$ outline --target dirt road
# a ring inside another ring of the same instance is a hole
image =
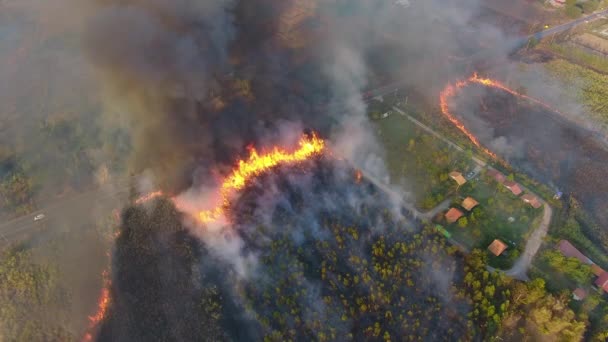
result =
[[[511,277],[524,281],[530,280],[529,279],[526,273],[534,257],[538,251],[548,231],[552,216],[552,208],[547,203],[543,201],[543,206],[544,210],[542,219],[539,225],[529,238],[526,245],[524,252],[510,270],[505,271],[505,274]]]

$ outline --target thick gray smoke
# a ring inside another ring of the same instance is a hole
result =
[[[234,6],[232,1],[198,1],[182,0],[178,1],[159,0],[155,1],[100,1],[85,30],[84,43],[87,54],[95,67],[106,91],[106,101],[118,114],[126,117],[133,141],[132,166],[136,172],[146,168],[153,168],[163,180],[175,181],[184,177],[183,168],[189,166],[196,156],[210,158],[208,150],[213,136],[207,120],[211,114],[208,110],[200,110],[200,102],[209,100],[209,94],[213,93],[216,79],[224,76],[230,71],[228,57],[228,44],[234,36],[233,17],[230,12]]]
[[[440,2],[417,3],[412,10],[403,9],[391,1],[370,2],[362,1],[287,1],[279,5],[261,1],[244,2],[208,1],[204,2],[159,0],[150,2],[132,0],[99,3],[86,27],[85,48],[105,88],[107,104],[127,118],[133,140],[132,162],[134,170],[151,169],[155,179],[173,191],[190,188],[177,199],[181,209],[195,216],[204,203],[218,204],[217,182],[232,166],[236,158],[244,155],[244,146],[251,143],[260,148],[279,143],[292,144],[303,129],[315,129],[328,139],[333,152],[382,181],[388,182],[382,150],[376,141],[374,131],[367,117],[362,92],[390,80],[403,79],[430,97],[452,71],[442,60],[450,49],[459,51],[461,46],[451,33],[435,28],[434,22],[440,21],[461,30],[476,13],[476,2],[447,6]],[[242,254],[245,244],[239,237],[225,233],[222,221],[218,227],[195,227],[199,235],[221,257],[233,264],[238,276],[247,277],[255,267],[256,255]],[[269,226],[278,200],[288,203],[277,188],[267,194],[270,205],[258,207],[256,214]],[[367,200],[348,192],[343,199],[357,209]],[[314,233],[317,212],[312,207],[306,219]],[[403,59],[384,64],[385,53]],[[318,207],[332,208],[332,203],[320,199]],[[306,20],[300,21],[293,11],[305,12]]]
[[[1,2],[0,19],[10,24],[0,27],[0,53],[2,59],[23,61],[18,70],[11,64],[0,64],[0,106],[2,114],[0,156],[19,157],[31,174],[46,173],[37,186],[61,190],[85,185],[95,173],[101,184],[106,175],[144,174],[135,186],[141,193],[159,187],[181,195],[184,212],[195,213],[203,202],[216,200],[217,180],[224,176],[238,158],[245,157],[247,144],[262,148],[277,144],[291,146],[304,129],[314,129],[327,139],[333,152],[382,181],[388,181],[382,148],[377,144],[361,93],[398,80],[411,92],[411,100],[435,110],[438,92],[448,81],[472,71],[467,58],[488,47],[502,53],[497,60],[506,58],[507,36],[489,20],[478,20],[482,11],[481,1],[411,0],[408,9],[391,0],[278,1],[274,0],[69,0],[55,1]],[[243,253],[245,242],[239,237],[224,233],[221,226],[198,234],[217,254],[232,262],[236,275],[245,278],[252,274],[258,261],[254,253]],[[337,201],[343,201],[356,211],[372,199],[352,190],[340,194],[328,188],[314,204],[302,219],[309,223],[309,230],[323,238],[317,216],[321,210],[337,209]],[[280,186],[270,181],[254,213],[259,222],[270,225],[276,208],[282,206],[296,212]],[[516,156],[522,156],[522,144],[497,135],[480,119],[473,124],[489,134],[485,138],[494,149]],[[512,81],[530,87],[530,94],[543,97],[542,87],[522,71]],[[289,185],[304,189],[315,181],[299,174]],[[299,22],[293,7],[302,5],[308,19]],[[54,158],[67,150],[73,152],[69,159]],[[290,238],[296,242],[304,239],[296,229]],[[576,112],[577,104],[556,105]],[[33,22],[38,26],[31,32],[21,32]],[[82,124],[71,129],[65,122]],[[44,35],[63,38],[48,41]],[[318,302],[313,290],[311,302]],[[383,230],[383,221],[374,226]],[[83,143],[93,136],[94,143]],[[438,284],[449,284],[443,277]],[[40,126],[48,128],[42,136]]]

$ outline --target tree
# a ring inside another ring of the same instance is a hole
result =
[[[463,217],[459,219],[458,222],[459,227],[464,228],[468,225],[468,221],[466,217]]]
[[[532,49],[538,45],[540,41],[537,38],[533,36],[528,41],[528,48],[531,49]],[[518,89],[520,93],[525,94],[525,88],[523,86]],[[524,92],[524,93],[521,92],[522,89]]]
[[[70,334],[68,327],[70,321],[67,291],[60,284],[59,271],[54,265],[36,261],[33,256],[33,251],[29,249],[17,248],[12,248],[0,254],[0,320],[2,327],[0,338],[7,341],[74,341],[76,337]]]
[[[22,214],[29,212],[31,208],[32,187],[30,179],[24,174],[20,172],[16,172],[7,177],[0,185],[0,198],[8,208]]]
[[[588,283],[592,277],[592,272],[590,266],[581,263],[578,259],[574,258],[566,257],[558,251],[552,250],[547,250],[542,255],[542,260],[548,264],[554,269],[559,272],[561,272],[574,281],[580,284]]]
[[[582,10],[577,4],[577,0],[566,0],[566,4],[565,9],[567,15],[572,18],[577,18],[581,16],[583,11]]]
[[[585,2],[584,2],[581,4],[583,12],[587,14],[589,14],[593,12],[598,9],[599,5],[599,2],[595,0],[589,0]]]

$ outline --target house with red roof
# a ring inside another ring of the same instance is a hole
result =
[[[602,289],[604,292],[608,292],[608,272],[604,272],[603,274],[596,279],[595,284],[598,288]]]
[[[594,263],[568,241],[566,240],[561,240],[558,244],[558,249],[564,256],[569,257],[577,258],[581,263],[590,265]]]
[[[506,179],[506,176],[500,172],[494,169],[491,169],[487,171],[487,175],[497,181],[497,182],[502,184]]]
[[[466,197],[463,201],[461,205],[465,210],[470,211],[474,208],[479,204],[474,198],[470,197]]]
[[[596,264],[592,264],[591,267],[591,269],[594,275],[598,277],[605,273],[606,271]]]
[[[505,181],[503,184],[506,188],[510,190],[515,196],[519,196],[522,192],[520,185],[513,181]]]
[[[453,223],[463,216],[463,213],[459,210],[456,208],[451,208],[446,212],[445,217],[448,223]]]
[[[539,199],[535,196],[531,194],[524,194],[521,198],[524,202],[530,204],[533,208],[537,209],[541,207],[542,205]]]
[[[573,299],[577,301],[579,301],[584,300],[587,296],[587,291],[581,288],[578,288],[573,291]]]
[[[499,256],[500,255],[507,249],[507,245],[499,239],[495,239],[488,247],[488,250],[494,254],[495,256]]]
[[[451,178],[460,186],[466,183],[467,182],[466,180],[460,172],[454,171],[449,173],[449,177]]]

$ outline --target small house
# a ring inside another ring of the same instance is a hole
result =
[[[496,256],[500,256],[507,248],[507,245],[503,242],[501,240],[495,239],[488,247],[489,251]]]
[[[587,296],[587,291],[581,288],[578,288],[573,291],[573,299],[577,301],[579,301],[584,300]]]
[[[451,208],[446,212],[445,217],[448,223],[453,223],[463,216],[463,213],[459,210],[455,208]]]
[[[522,192],[522,190],[520,186],[516,182],[510,181],[505,181],[503,184],[506,188],[510,190],[515,196],[519,196]]]
[[[465,210],[470,211],[479,204],[475,199],[471,197],[468,197],[464,199],[461,205]]]
[[[606,271],[601,268],[601,267],[596,264],[592,264],[591,267],[591,269],[594,275],[598,277],[605,273]]]
[[[608,292],[608,272],[606,272],[604,273],[596,279],[595,284],[598,288],[602,289],[604,292]]]
[[[581,263],[586,264],[592,264],[593,262],[575,247],[568,241],[566,240],[561,240],[558,244],[558,248],[559,250],[564,256],[578,259]]]
[[[533,208],[537,209],[541,207],[542,205],[539,199],[535,196],[531,194],[524,194],[521,198],[524,202],[530,204]]]
[[[500,172],[494,169],[491,169],[487,171],[487,175],[497,181],[497,182],[502,184],[506,179],[506,176]]]
[[[467,182],[466,180],[460,172],[454,171],[449,173],[449,177],[453,179],[453,180],[457,182],[458,186],[460,186],[466,183]]]

